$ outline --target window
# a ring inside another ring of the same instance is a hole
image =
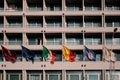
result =
[[[21,38],[15,37],[13,38],[12,36],[9,40],[9,45],[21,45],[22,43],[22,42]]]
[[[52,22],[54,21],[49,21],[47,24],[48,29],[49,27],[54,28],[63,26],[62,25],[62,23],[60,22],[54,22],[56,21]]]
[[[0,62],[4,61],[3,60],[3,55],[1,50],[0,55]]]
[[[92,38],[85,38],[85,44],[88,45],[92,45]]]
[[[62,44],[62,39],[60,38],[51,38],[47,39],[47,44],[50,45],[58,45]]]
[[[42,54],[41,53],[43,52],[35,51],[34,50],[35,55],[34,60],[37,61],[42,61]]]
[[[102,78],[101,71],[85,71],[85,73],[87,80],[102,80]]]
[[[17,61],[22,61],[22,54],[20,52],[16,52],[17,57]]]
[[[57,53],[56,56],[57,54],[56,61],[62,61],[62,54],[55,52]]]
[[[119,80],[120,76],[119,77],[120,72],[118,71],[113,72],[112,70],[111,74],[112,73],[110,76],[110,71],[106,71],[106,80]],[[113,75],[113,73],[114,73],[114,74]]]
[[[60,5],[61,4],[49,4],[51,5],[47,5],[47,11],[61,11],[62,9]]]
[[[82,61],[83,59],[83,53],[81,53],[81,54],[76,52],[76,61]]]
[[[120,38],[114,38],[113,41],[114,46],[115,45],[119,45],[120,43]]]
[[[7,71],[7,73],[6,77],[7,75],[6,80],[22,80],[22,73],[21,73],[18,71]]]
[[[67,38],[67,45],[78,45],[82,44],[83,40],[82,42],[82,39],[78,38]]]
[[[107,45],[111,45],[112,43],[112,38],[106,38],[106,43]]]
[[[66,71],[66,80],[82,80],[82,71]]]
[[[34,71],[30,70],[32,71],[27,71],[27,80],[43,80],[43,78],[42,71]]]
[[[62,78],[61,71],[46,71],[46,80],[62,80]]]
[[[36,45],[36,43],[37,43],[35,38],[30,38],[29,41],[29,45]]]
[[[98,75],[89,75],[89,80],[99,80],[98,77]]]

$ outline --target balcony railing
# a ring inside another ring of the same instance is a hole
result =
[[[22,45],[22,41],[8,41],[10,42],[6,42],[5,44],[14,45]]]
[[[6,27],[13,28],[22,28],[24,26],[21,24],[10,24],[5,26],[8,26]]]

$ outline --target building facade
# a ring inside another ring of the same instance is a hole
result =
[[[17,60],[14,64],[5,60],[2,54],[2,50],[0,47],[0,80],[120,80],[120,28],[119,30],[120,24],[120,0],[0,0],[0,44],[11,50],[14,50],[17,54]],[[42,57],[42,44],[57,54],[56,62],[52,65],[49,61],[45,61]],[[66,46],[71,50],[76,51],[76,61],[74,62],[65,61],[62,57],[62,45]],[[117,59],[115,63],[105,62],[103,60],[103,47],[106,47],[114,52],[115,52]],[[22,57],[21,45],[22,45],[35,52],[35,62],[27,61]],[[83,57],[84,45],[85,45],[96,53],[96,61],[83,61]]]

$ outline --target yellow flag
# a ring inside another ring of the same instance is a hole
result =
[[[65,46],[63,46],[62,49],[62,55],[65,60],[72,62],[76,60],[76,53],[72,51]]]

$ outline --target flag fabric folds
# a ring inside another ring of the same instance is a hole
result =
[[[111,61],[115,62],[116,61],[116,57],[114,52],[105,47],[103,49],[104,53],[103,51],[103,60],[106,61]]]
[[[9,50],[1,45],[2,49],[2,53],[5,58],[5,60],[10,61],[13,63],[16,62],[17,58],[17,57],[15,52],[11,50]]]
[[[62,51],[62,55],[65,60],[72,62],[76,60],[76,53],[72,51],[65,46],[63,44]]]
[[[96,61],[96,55],[93,51],[89,49],[85,46],[84,47],[84,59],[90,61]]]
[[[54,63],[54,62],[56,59],[57,55],[50,50],[48,50],[44,45],[43,47],[43,58],[46,60],[50,60],[53,65]]]
[[[22,54],[25,59],[26,57],[26,60],[32,60],[30,61],[34,62],[34,58],[35,56],[34,52],[31,51],[27,48],[23,46],[21,46],[22,48]]]

